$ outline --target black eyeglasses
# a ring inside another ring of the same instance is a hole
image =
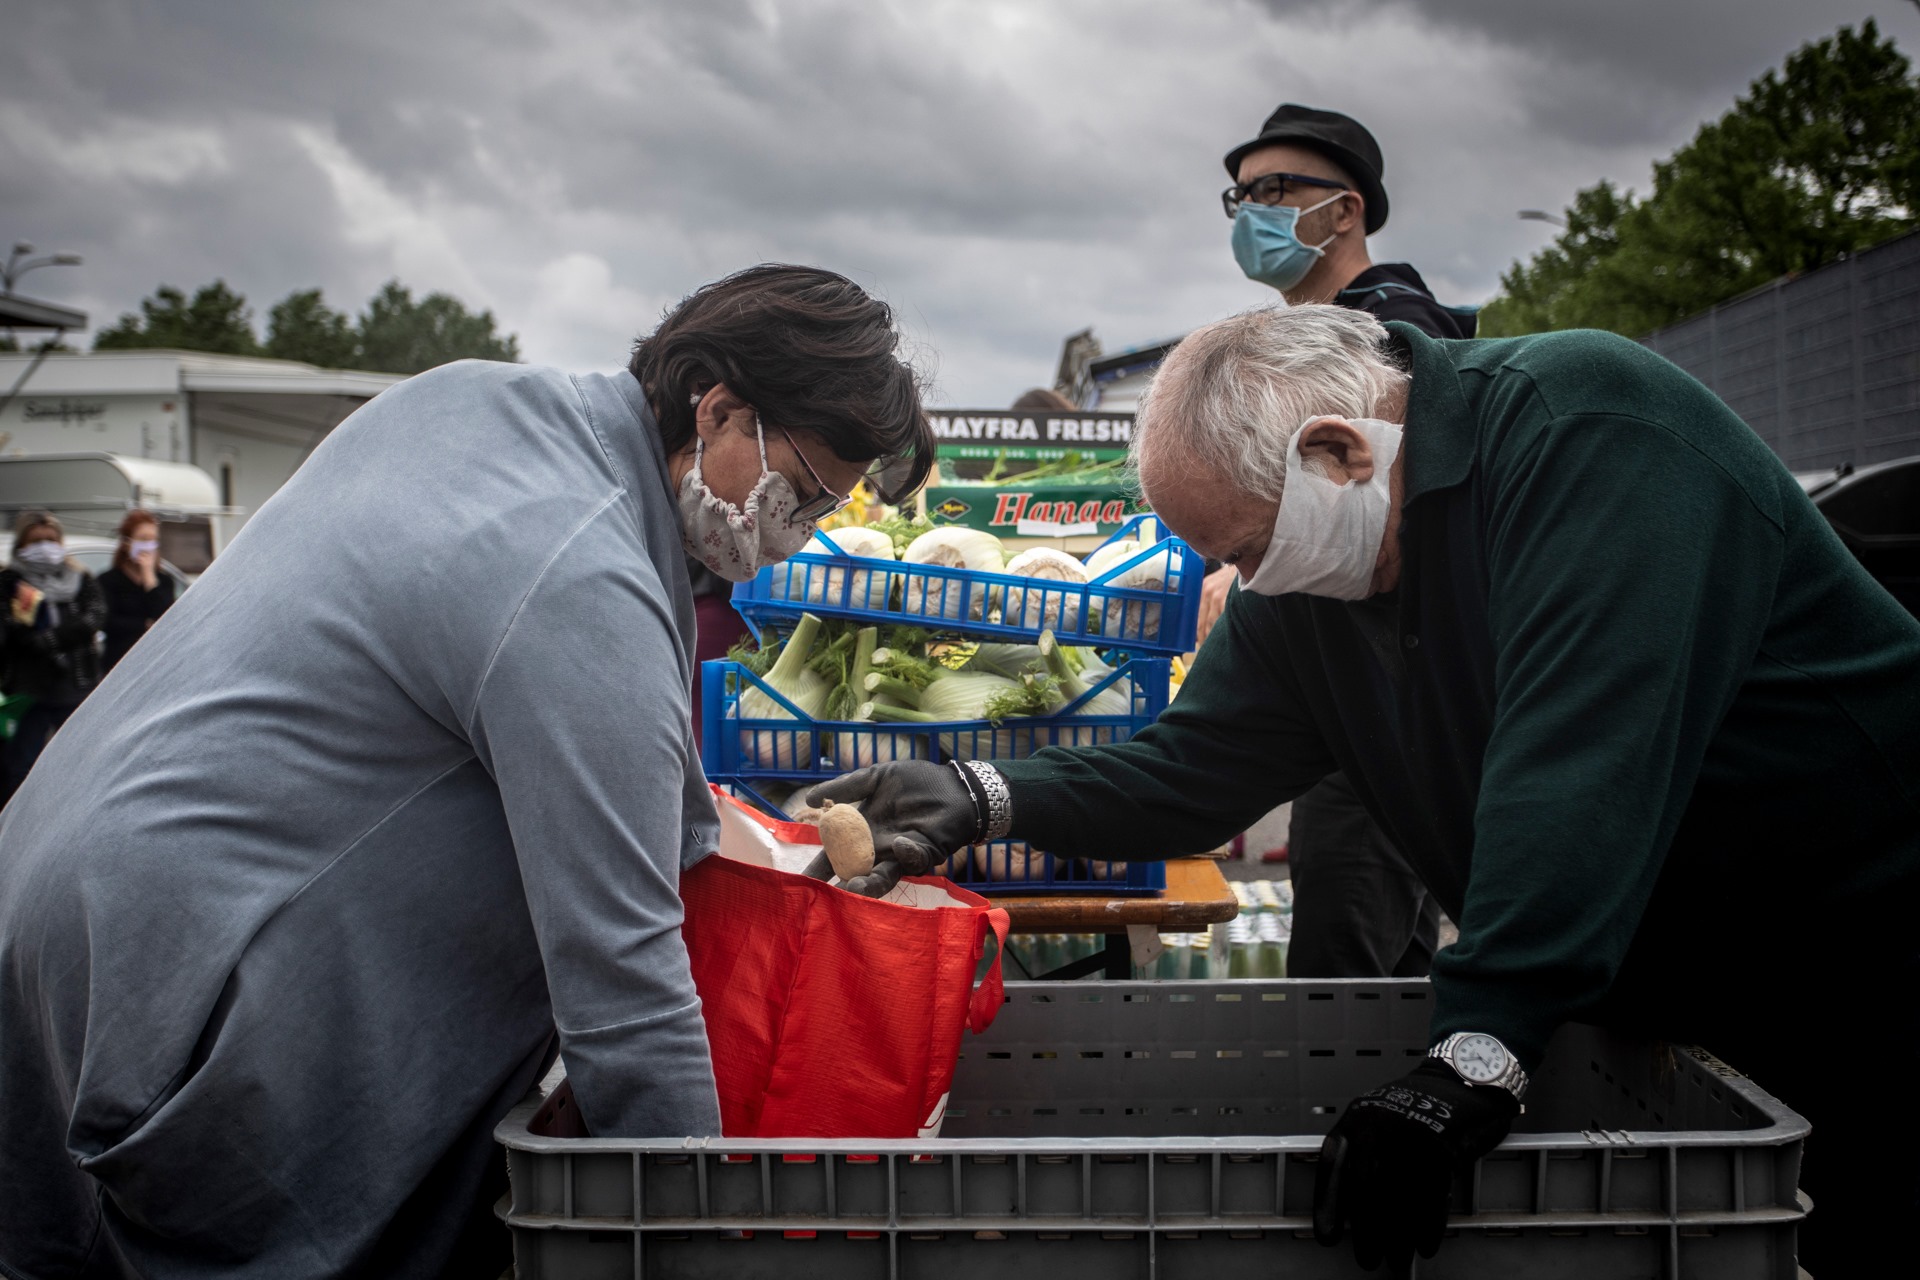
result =
[[[1306,187],[1344,191],[1351,189],[1339,182],[1302,175],[1282,172],[1263,175],[1248,183],[1231,186],[1220,194],[1226,216],[1234,219],[1241,204],[1247,202],[1270,206],[1280,204],[1287,194],[1290,187]]]
[[[841,495],[831,489],[821,478],[785,428],[778,428],[819,491],[813,496],[799,503],[788,517],[789,525],[817,523],[828,518],[844,508],[851,502],[851,495]]]

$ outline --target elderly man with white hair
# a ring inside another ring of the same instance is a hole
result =
[[[1135,446],[1144,493],[1173,530],[1240,572],[1240,587],[1176,702],[1127,744],[1042,751],[1021,762],[888,763],[814,789],[818,799],[862,800],[887,861],[866,888],[924,869],[970,841],[1010,834],[1062,855],[1151,859],[1201,851],[1340,768],[1461,928],[1459,941],[1434,957],[1431,1053],[1411,1072],[1345,1107],[1322,1148],[1314,1227],[1328,1244],[1348,1234],[1364,1267],[1439,1247],[1453,1176],[1504,1139],[1554,1029],[1570,1019],[1707,1045],[1813,1121],[1801,1183],[1817,1204],[1802,1233],[1802,1263],[1818,1277],[1866,1274],[1920,1208],[1919,1117],[1905,1094],[1920,1080],[1920,942],[1920,626],[1860,567],[1764,443],[1701,384],[1633,342],[1588,331],[1489,341],[1443,341],[1341,307],[1250,311],[1194,333],[1171,355],[1140,408]]]

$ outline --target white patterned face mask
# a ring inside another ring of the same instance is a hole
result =
[[[786,476],[767,468],[764,428],[755,414],[762,475],[741,508],[720,498],[707,486],[702,473],[703,440],[697,442],[694,463],[681,482],[677,499],[682,521],[684,547],[690,555],[719,576],[733,582],[746,582],[762,567],[781,562],[805,547],[815,528],[811,522],[789,523],[789,517],[797,505],[797,496]]]
[[[1295,432],[1288,446],[1285,484],[1270,542],[1253,577],[1240,580],[1244,589],[1268,596],[1298,592],[1342,600],[1360,600],[1371,594],[1373,577],[1391,506],[1389,473],[1401,446],[1403,427],[1375,419],[1345,419],[1367,438],[1373,453],[1373,474],[1369,480],[1338,483],[1303,467],[1299,445],[1304,432],[1323,418],[1313,418]]]

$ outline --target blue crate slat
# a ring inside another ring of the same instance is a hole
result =
[[[1191,652],[1195,644],[1204,561],[1180,539],[1169,536],[1108,567],[1090,583],[1080,584],[845,555],[817,535],[818,550],[800,553],[735,587],[732,604],[758,632],[763,624],[791,619],[804,611],[819,615],[959,631],[985,638],[1031,642],[1049,628],[1061,642],[1173,654]],[[1164,590],[1148,591],[1111,585],[1113,580],[1136,566],[1163,556],[1170,562]],[[1162,527],[1149,516],[1135,516],[1108,543]]]

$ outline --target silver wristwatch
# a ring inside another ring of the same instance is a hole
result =
[[[978,787],[983,806],[980,843],[1004,838],[1009,834],[1011,822],[1011,800],[1009,788],[1001,774],[989,764],[977,760],[953,761],[956,767],[972,778]]]
[[[1517,1059],[1505,1045],[1492,1035],[1478,1032],[1456,1032],[1432,1048],[1428,1056],[1444,1062],[1465,1082],[1471,1085],[1497,1086],[1506,1090],[1517,1100],[1521,1100],[1530,1083],[1528,1075],[1520,1066]]]

